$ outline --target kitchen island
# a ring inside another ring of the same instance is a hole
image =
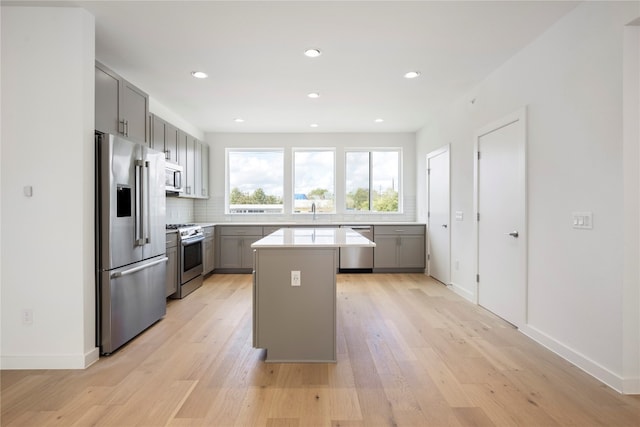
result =
[[[266,349],[266,362],[336,362],[336,275],[338,268],[338,251],[340,247],[375,247],[374,243],[349,228],[282,228],[252,244],[254,251],[253,312],[253,347]]]

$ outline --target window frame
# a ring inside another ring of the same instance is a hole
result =
[[[245,147],[238,148],[234,147],[225,147],[225,214],[230,215],[251,215],[286,214],[286,177],[285,173],[286,151],[285,147],[271,147],[267,148]],[[282,157],[282,204],[273,206],[280,206],[281,210],[278,212],[232,212],[230,203],[231,195],[231,174],[230,155],[233,153],[240,153],[238,152],[252,153],[271,152],[280,153]]]
[[[403,214],[403,173],[403,152],[402,147],[351,147],[344,149],[344,170],[343,203],[342,207],[345,213],[359,214],[388,215]],[[398,207],[396,211],[381,211],[373,210],[374,203],[373,192],[374,171],[373,166],[373,152],[396,152],[398,157],[397,166],[397,181]],[[369,190],[369,210],[349,210],[347,207],[347,177],[348,163],[347,159],[348,153],[369,153],[369,163],[368,168],[369,174],[368,178]]]
[[[337,213],[337,199],[338,201],[337,192],[337,147],[291,147],[291,206],[290,213],[293,215],[307,215],[311,212],[296,212],[295,201],[296,179],[296,153],[301,152],[332,152],[333,168],[332,174],[333,188],[333,210],[330,212],[317,212],[317,215],[332,215]]]

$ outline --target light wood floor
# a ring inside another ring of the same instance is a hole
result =
[[[640,426],[640,396],[622,396],[530,340],[502,320],[455,295],[440,284],[420,274],[338,275],[338,364],[265,364],[264,351],[251,348],[251,275],[210,275],[203,287],[183,300],[169,302],[167,317],[109,358],[103,358],[85,371],[3,371],[1,378],[1,425],[118,426],[433,426],[499,425],[504,426]]]

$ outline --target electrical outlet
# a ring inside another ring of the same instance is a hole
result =
[[[301,286],[301,276],[300,271],[291,271],[291,286],[295,286],[296,287]]]
[[[33,323],[33,310],[31,309],[23,309],[22,312],[22,321],[23,325],[32,325]]]

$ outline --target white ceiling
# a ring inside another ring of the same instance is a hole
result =
[[[411,132],[421,128],[437,110],[466,93],[575,6],[576,2],[548,1],[444,1],[280,1],[114,1],[106,2],[72,2],[86,8],[96,16],[96,57],[193,125],[206,132]],[[310,47],[320,48],[323,54],[314,60],[304,56],[303,51]],[[189,73],[200,69],[210,74],[207,80],[195,80]],[[422,75],[414,80],[403,79],[403,73],[418,69]],[[308,99],[308,92],[320,92],[320,99]],[[238,117],[245,119],[243,123],[233,122]],[[374,123],[375,118],[385,119],[383,123]]]

